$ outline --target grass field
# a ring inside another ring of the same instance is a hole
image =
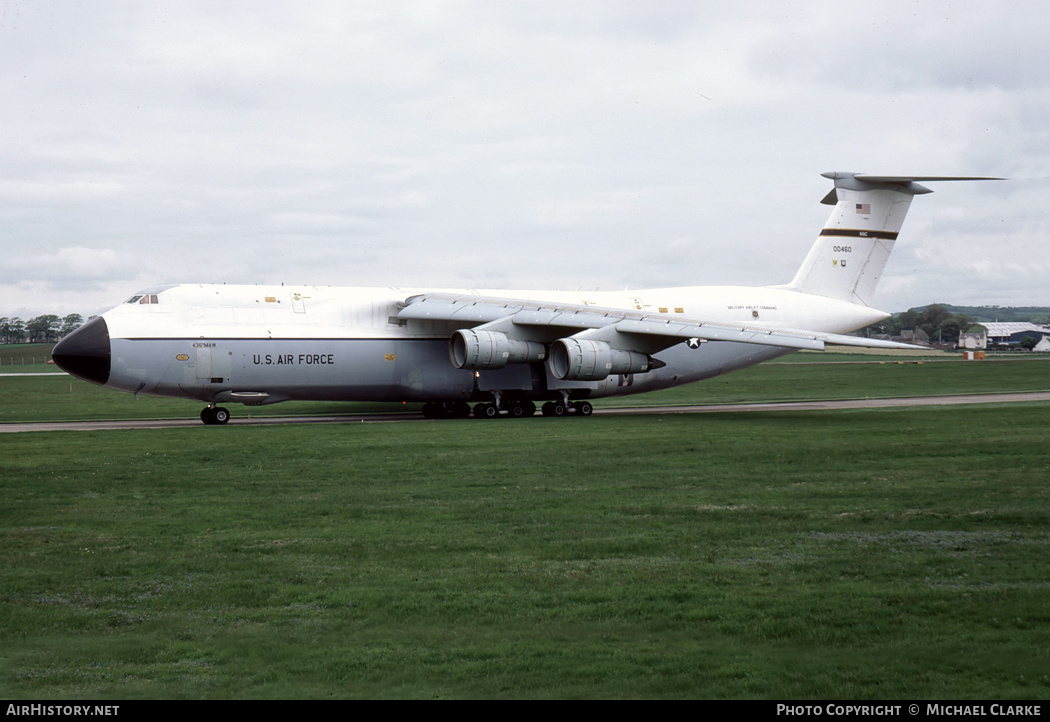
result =
[[[47,361],[51,359],[51,351],[55,344],[49,343],[35,343],[33,344],[0,344],[0,373],[17,372],[35,370],[57,370],[52,366],[47,365]]]
[[[484,422],[476,420],[412,423],[4,434],[0,440],[0,695],[13,698],[666,697],[670,698],[1045,699],[1050,691],[1050,450],[1046,443],[1050,403],[966,407]],[[869,395],[873,384],[908,394],[1048,388],[1045,364],[769,364],[681,390],[685,399],[757,400],[770,394]],[[36,414],[59,419],[79,388],[63,377],[0,379],[5,399],[35,398]],[[111,402],[78,395],[79,414],[120,415]],[[133,397],[83,386],[136,405]],[[196,414],[197,405],[178,404],[180,415]]]
[[[671,405],[893,397],[1050,390],[1050,359],[1033,356],[1013,360],[961,361],[957,355],[937,361],[905,355],[877,356],[858,354],[824,356],[816,353],[788,355],[790,362],[768,363],[679,388],[635,396],[595,400],[596,407]],[[201,402],[140,396],[114,391],[66,376],[0,377],[0,423],[8,422],[119,419],[196,418],[203,406]],[[290,416],[314,414],[334,415],[376,411],[419,409],[421,405],[289,402],[261,407],[229,406],[233,416]],[[55,372],[54,365],[41,370]],[[832,362],[818,363],[828,357]]]

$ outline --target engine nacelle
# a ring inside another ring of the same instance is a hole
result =
[[[649,371],[653,366],[653,361],[648,355],[638,352],[614,349],[606,342],[569,337],[555,341],[551,347],[549,366],[552,373],[558,380],[599,381],[613,374],[643,373]]]
[[[502,332],[468,329],[460,329],[451,335],[449,345],[450,358],[454,367],[486,370],[501,369],[509,363],[541,361],[546,358],[546,349],[543,344],[531,341],[511,340]]]

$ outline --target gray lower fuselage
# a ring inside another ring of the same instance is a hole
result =
[[[495,370],[456,369],[449,360],[448,338],[414,339],[249,339],[191,338],[183,339],[113,339],[111,371],[108,386],[135,393],[196,399],[204,402],[238,402],[252,405],[291,400],[383,401],[472,400],[488,399],[493,391],[535,400],[558,398],[567,390],[571,398],[594,398],[646,392],[700,380],[783,355],[788,350],[738,343],[710,342],[693,349],[683,342],[656,355],[666,366],[644,373],[612,375],[600,381],[562,381],[554,378],[545,363],[514,364]]]

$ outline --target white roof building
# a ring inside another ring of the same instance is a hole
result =
[[[1050,327],[1042,326],[1028,322],[983,322],[979,324],[987,329],[988,344],[1000,344],[1011,343],[1015,334],[1030,332],[1025,335],[1050,335]]]

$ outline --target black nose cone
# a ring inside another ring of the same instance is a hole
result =
[[[65,371],[82,379],[104,385],[108,382],[111,368],[110,338],[107,324],[101,316],[90,321],[61,340],[52,350],[52,357],[56,364]]]

